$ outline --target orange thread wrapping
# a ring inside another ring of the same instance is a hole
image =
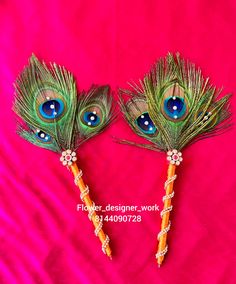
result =
[[[95,229],[95,234],[97,231],[97,235],[102,244],[102,248],[104,252],[107,256],[111,258],[111,254],[112,254],[111,250],[109,246],[109,239],[102,229],[102,224],[99,220],[98,216],[94,210],[90,211],[89,209],[89,217],[93,224]],[[82,200],[88,208],[93,208],[94,204],[90,197],[88,193],[88,188],[84,183],[82,178],[82,174],[80,175],[78,174],[83,173],[78,168],[77,164],[75,163],[74,163],[70,166],[69,167],[70,169],[73,174],[75,179],[76,179],[76,184],[80,190],[81,194],[81,196],[83,196]],[[75,178],[78,177],[79,175],[79,178]]]
[[[159,266],[160,267],[164,259],[164,255],[166,254],[168,248],[167,245],[167,232],[169,231],[170,227],[170,223],[169,219],[170,215],[170,211],[172,210],[171,199],[173,197],[174,193],[173,189],[174,181],[176,178],[175,171],[177,166],[170,163],[168,167],[167,178],[165,189],[166,191],[166,195],[163,199],[164,203],[162,214],[161,230],[159,234],[160,235],[159,239],[157,255],[157,262]]]

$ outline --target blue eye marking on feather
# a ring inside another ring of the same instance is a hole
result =
[[[136,123],[139,128],[143,133],[148,134],[154,134],[157,130],[155,126],[148,113],[149,112],[146,112],[142,114],[136,119]]]
[[[207,117],[211,115],[212,113],[207,111],[206,113],[205,111],[205,117]],[[202,111],[198,113],[197,117],[203,116],[204,112],[203,114],[203,111]]]
[[[85,124],[91,127],[94,127],[99,125],[101,121],[99,116],[97,115],[96,111],[91,112],[88,111],[83,114],[83,120]]]
[[[43,142],[50,142],[51,138],[51,136],[40,130],[37,130],[35,134],[37,138],[38,139]]]
[[[165,113],[169,118],[174,119],[181,119],[186,113],[186,104],[184,98],[173,96],[174,97],[169,97],[165,99],[164,104],[164,109]]]
[[[39,106],[39,111],[41,116],[45,119],[52,119],[60,117],[64,110],[64,104],[62,100],[58,99],[50,99],[46,101]]]

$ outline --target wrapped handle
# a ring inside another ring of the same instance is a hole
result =
[[[166,194],[163,198],[164,205],[161,214],[162,221],[161,222],[161,230],[158,235],[158,239],[159,241],[158,246],[158,250],[156,256],[157,261],[159,266],[160,267],[164,259],[164,257],[168,250],[167,239],[167,234],[170,229],[171,224],[169,220],[170,218],[170,211],[171,211],[173,207],[171,204],[171,200],[174,195],[173,187],[174,183],[174,179],[175,180],[177,176],[175,175],[176,165],[170,163],[168,167],[167,181],[165,182],[165,186]]]
[[[73,162],[69,167],[74,176],[75,180],[75,184],[77,185],[80,190],[81,194],[80,195],[81,199],[88,208],[89,212],[88,216],[90,220],[91,220],[93,224],[95,229],[94,232],[97,237],[98,237],[102,244],[102,250],[108,257],[112,258],[111,255],[111,250],[109,244],[109,240],[110,242],[108,235],[105,234],[102,228],[103,224],[101,220],[99,220],[98,215],[97,215],[95,210],[94,209],[95,205],[93,201],[90,199],[88,186],[83,182],[82,176],[83,174],[81,170],[80,170],[75,162]]]

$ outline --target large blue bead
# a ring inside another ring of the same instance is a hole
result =
[[[40,105],[39,107],[39,111],[43,118],[47,119],[51,119],[58,118],[63,112],[64,108],[64,104],[62,100],[58,99],[50,99],[52,100],[48,100]]]
[[[136,123],[141,131],[146,134],[154,134],[157,130],[155,126],[148,113],[148,112],[141,114],[136,120]]]
[[[172,119],[181,119],[186,113],[186,104],[184,100],[184,98],[173,96],[175,97],[169,97],[165,99],[164,104],[164,111],[167,116]]]

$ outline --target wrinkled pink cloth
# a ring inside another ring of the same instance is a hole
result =
[[[84,212],[76,210],[77,203],[81,204],[78,191],[74,184],[72,174],[61,165],[58,154],[36,147],[16,135],[16,118],[12,110],[14,88],[12,84],[32,53],[47,62],[54,61],[70,70],[75,76],[80,90],[89,88],[91,84],[110,84],[117,98],[117,87],[126,88],[128,81],[136,81],[144,75],[155,61],[169,52],[180,52],[182,56],[196,63],[217,87],[225,86],[223,93],[236,92],[235,68],[236,64],[236,47],[235,32],[236,6],[235,1],[156,1],[152,0],[120,1],[53,1],[2,0],[0,4],[0,146],[0,188],[0,284],[54,283],[58,284],[95,283],[112,283],[216,284],[227,284],[236,283],[236,219],[235,128],[220,136],[198,142],[183,151],[184,162],[177,170],[178,177],[175,186],[174,209],[171,216],[172,226],[169,236],[169,252],[162,267],[158,269],[155,258],[160,219],[158,211],[142,212],[99,212],[104,216],[133,214],[142,216],[142,222],[104,222],[104,228],[110,237],[113,254],[112,262],[102,253],[100,243],[94,235],[92,226]],[[78,150],[79,166],[83,169],[85,182],[89,184],[92,197],[98,205],[153,205],[162,206],[163,186],[166,176],[167,165],[165,154],[114,143],[112,136],[139,142],[147,142],[135,135],[120,114],[118,120],[100,135],[88,141]],[[236,110],[235,94],[232,98],[232,112]]]

